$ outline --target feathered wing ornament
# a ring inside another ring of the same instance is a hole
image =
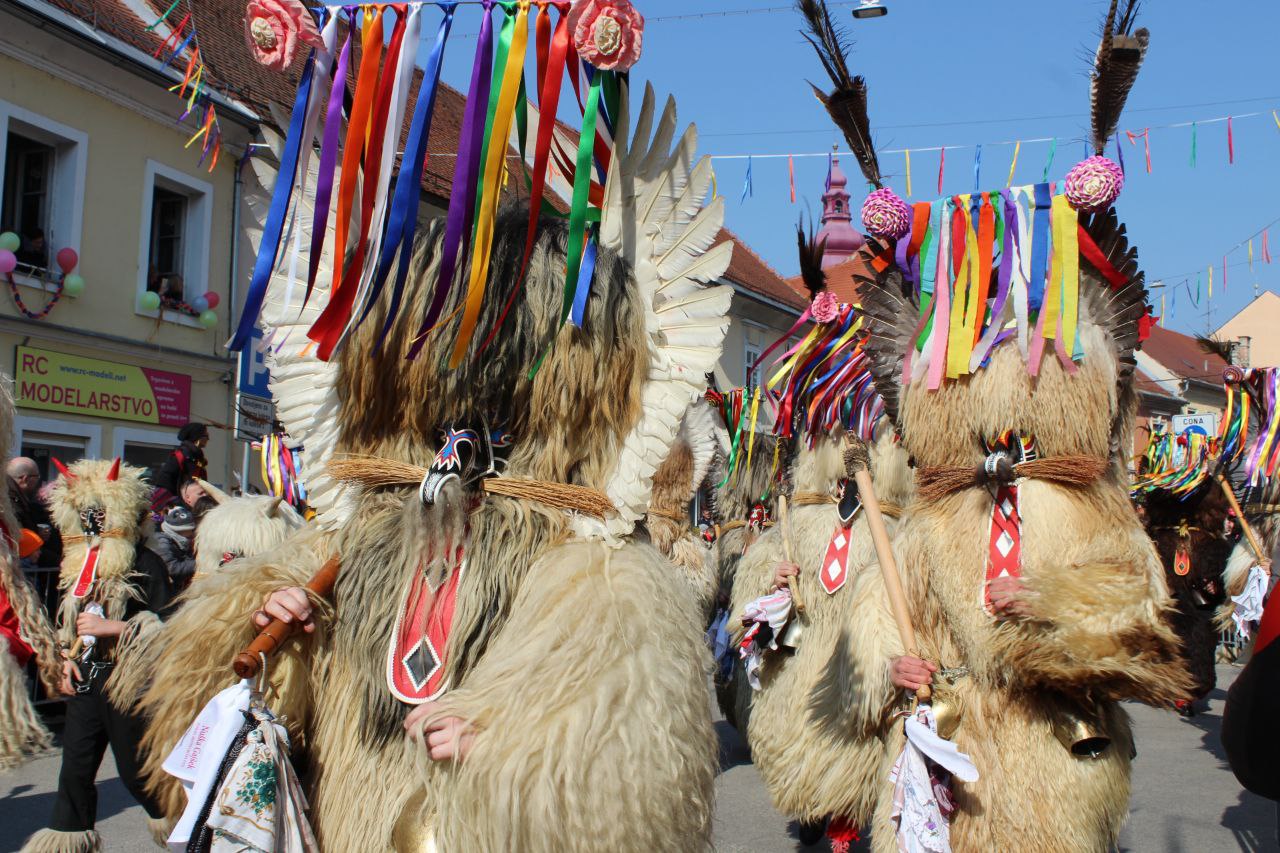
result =
[[[1125,0],[1123,12],[1119,12],[1119,0],[1111,0],[1096,55],[1091,80],[1091,106],[1092,144],[1096,154],[1102,154],[1108,141],[1116,132],[1124,105],[1135,82],[1149,43],[1149,31],[1144,28],[1132,30],[1138,7],[1138,0]]]
[[[871,263],[874,257],[891,256],[892,246],[882,239],[869,236],[865,245],[856,257],[859,261],[853,275],[865,321],[865,351],[869,358],[869,368],[888,415],[900,426],[898,408],[899,390],[903,380],[903,366],[906,354],[913,345],[919,320],[919,304],[896,266],[890,265],[882,272],[877,272]]]
[[[727,286],[707,286],[725,274],[734,247],[728,242],[713,247],[723,223],[723,200],[706,201],[712,178],[708,157],[695,161],[696,129],[691,125],[672,149],[676,126],[675,102],[669,99],[655,127],[653,90],[647,86],[633,136],[625,82],[615,133],[615,150],[607,177],[599,240],[623,258],[631,268],[645,305],[650,359],[640,419],[623,443],[605,489],[618,513],[604,524],[608,538],[626,536],[649,507],[654,472],[669,452],[689,405],[705,391],[707,374],[715,368],[727,327],[732,290]]]
[[[807,22],[809,32],[801,32],[805,39],[810,43],[831,80],[834,87],[830,93],[823,92],[817,85],[811,84],[815,95],[827,110],[833,121],[842,132],[854,155],[865,178],[877,189],[882,188],[883,182],[871,136],[868,112],[867,86],[863,77],[850,75],[845,57],[848,51],[847,35],[834,23],[824,0],[796,0],[796,6]]]
[[[808,293],[811,301],[826,289],[826,277],[822,265],[826,239],[817,240],[811,227],[807,234],[802,222],[797,228],[797,245],[801,279]]]
[[[270,372],[269,386],[277,408],[277,416],[290,437],[304,446],[302,478],[307,486],[309,505],[316,511],[318,524],[329,530],[340,528],[350,515],[350,487],[330,477],[326,467],[339,438],[339,411],[341,400],[337,384],[338,362],[317,359],[307,333],[328,302],[333,272],[333,234],[325,235],[314,288],[308,301],[306,284],[317,180],[317,160],[312,157],[307,174],[294,194],[294,205],[260,317],[265,343],[265,362]],[[256,255],[258,250],[283,147],[281,138],[267,129],[263,131],[270,154],[260,148],[251,161],[257,185],[246,191],[245,229]],[[325,229],[332,232],[336,215],[331,209]]]
[[[693,473],[692,482],[695,490],[704,482],[721,447],[716,415],[708,402],[700,397],[692,403],[686,412],[681,425],[681,435],[690,448],[693,461]]]

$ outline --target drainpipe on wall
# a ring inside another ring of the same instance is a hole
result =
[[[228,302],[227,315],[227,341],[234,335],[235,323],[235,311],[238,304],[238,255],[241,197],[243,189],[243,168],[252,150],[246,147],[244,155],[235,162],[234,172],[232,217],[230,235]],[[233,367],[228,388],[228,423],[232,425],[225,467],[224,480],[225,488],[230,494],[233,475],[233,460],[236,441],[234,426],[236,419],[235,403],[236,397],[237,367]],[[247,490],[242,482],[242,489]]]

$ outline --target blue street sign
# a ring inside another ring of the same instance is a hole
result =
[[[269,372],[265,364],[263,348],[263,332],[259,329],[255,328],[250,339],[239,354],[239,361],[237,385],[239,393],[267,399],[271,397],[269,386]]]

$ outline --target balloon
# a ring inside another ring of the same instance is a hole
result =
[[[84,293],[85,287],[85,280],[79,275],[73,273],[65,277],[63,281],[63,290],[64,294],[75,299]]]
[[[139,300],[139,304],[142,310],[149,311],[154,311],[160,308],[161,301],[158,294],[151,291],[147,291],[142,294]]]
[[[208,308],[199,315],[199,321],[202,326],[207,329],[214,328],[218,322],[218,316],[216,312]]]
[[[78,264],[78,255],[76,251],[69,247],[65,247],[58,251],[56,256],[56,260],[61,270],[64,274],[69,274]]]
[[[17,265],[17,261],[16,257],[12,251],[7,249],[0,249],[0,274],[7,275],[13,271]]]
[[[21,247],[21,241],[19,235],[11,231],[0,233],[0,250],[15,252]]]
[[[204,295],[193,300],[190,304],[192,309],[198,313],[202,313],[206,310],[209,310],[211,307]]]
[[[207,301],[209,308],[217,308],[220,301],[220,297],[218,293],[211,291],[204,294],[203,298]]]

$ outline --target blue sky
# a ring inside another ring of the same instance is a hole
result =
[[[1255,288],[1280,290],[1280,221],[1271,230],[1272,265],[1261,263],[1261,237],[1254,240],[1255,262],[1251,275],[1243,246],[1228,258],[1228,284],[1222,289],[1222,254],[1280,215],[1280,130],[1270,112],[1280,108],[1280,81],[1275,74],[1280,5],[1273,0],[1235,0],[1231,3],[1147,0],[1139,20],[1152,30],[1151,47],[1121,123],[1122,130],[1150,130],[1152,174],[1145,173],[1142,143],[1123,143],[1128,183],[1117,206],[1137,244],[1149,283],[1164,280],[1170,327],[1189,332],[1204,332],[1208,265],[1215,265],[1211,323],[1218,326],[1251,300]],[[855,40],[850,69],[868,77],[872,123],[880,149],[947,147],[944,193],[972,191],[974,145],[982,143],[982,189],[1003,187],[1015,148],[996,142],[1057,136],[1058,142],[1050,177],[1058,179],[1081,157],[1088,126],[1088,71],[1105,1],[886,0],[891,14],[871,21],[852,21],[849,3],[830,3]],[[784,0],[713,0],[693,7],[685,0],[639,0],[636,5],[647,19],[644,54],[632,77],[678,97],[681,120],[698,124],[702,151],[715,155],[821,152],[842,141],[804,81],[822,82],[822,69],[798,31],[800,20]],[[753,159],[753,196],[740,203],[746,160],[717,160],[718,189],[727,202],[726,223],[784,275],[795,274],[794,225],[803,210],[819,211],[826,160],[796,158],[797,205],[789,202],[786,159]],[[479,18],[477,6],[461,6],[446,56],[444,79],[460,89],[468,83]],[[912,200],[929,200],[937,194],[938,152],[912,151]],[[1039,181],[1048,155],[1049,143],[1022,144],[1014,183]],[[1227,164],[1226,122],[1198,126],[1196,168],[1190,166],[1191,129],[1158,126],[1232,115],[1236,162]],[[905,195],[904,155],[886,152],[880,162],[895,189]],[[1194,308],[1181,281],[1193,291],[1201,277],[1201,307]],[[781,9],[724,16],[717,12],[745,9]],[[846,157],[852,190],[857,167]]]

